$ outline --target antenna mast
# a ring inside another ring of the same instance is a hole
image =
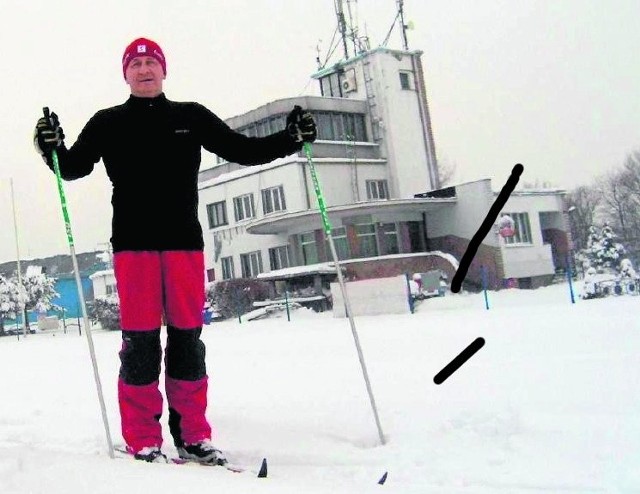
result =
[[[411,27],[405,24],[404,19],[403,0],[396,0],[397,8],[397,12],[390,29],[381,46],[386,46],[392,33],[397,21],[399,22],[401,30],[402,41],[403,49],[408,51],[408,42],[406,32],[406,30]]]
[[[407,29],[407,25],[405,24],[404,17],[403,4],[403,0],[397,0],[398,9],[398,13],[401,27],[403,46],[403,50],[408,50]]]
[[[348,48],[347,41],[347,28],[343,9],[342,0],[335,0],[335,4],[336,12],[338,19],[338,26],[342,40],[343,48],[344,52],[345,60],[349,58]]]

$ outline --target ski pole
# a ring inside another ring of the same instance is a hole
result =
[[[74,244],[70,220],[67,208],[66,197],[64,192],[57,154],[56,150],[52,150],[52,157],[57,184],[67,236],[75,277],[77,288],[85,329],[90,354],[93,368],[93,372],[105,430],[109,454],[112,459],[115,458],[114,448],[111,437],[104,398],[100,379],[90,325],[87,313],[86,307]],[[44,117],[50,122],[50,115],[48,106],[43,108]]]
[[[322,220],[323,224],[323,228],[328,240],[344,302],[352,333],[359,359],[367,391],[371,405],[380,441],[383,446],[386,442],[384,436],[381,425],[376,404],[366,366],[363,353],[356,328],[350,303],[341,269],[339,263],[334,241],[332,235],[332,228],[329,220],[323,195],[312,158],[311,143],[305,142],[303,146],[310,172]]]

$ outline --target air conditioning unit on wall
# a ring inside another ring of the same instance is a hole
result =
[[[341,83],[342,91],[343,93],[347,93],[356,91],[357,87],[355,74],[355,70],[351,69],[352,70],[347,71]]]

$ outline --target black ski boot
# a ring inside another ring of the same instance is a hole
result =
[[[195,461],[203,464],[214,465],[223,465],[227,464],[227,460],[223,453],[214,447],[210,441],[204,441],[194,444],[185,445],[176,448],[180,458],[191,461]]]
[[[147,447],[134,454],[134,458],[137,460],[140,460],[152,463],[168,463],[167,457],[161,452],[160,448],[156,447]]]

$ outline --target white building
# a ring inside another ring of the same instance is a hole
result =
[[[440,268],[451,276],[456,269],[441,256],[428,255],[429,250],[450,253],[459,260],[486,216],[496,197],[489,180],[440,188],[420,52],[377,48],[322,70],[313,76],[320,84],[322,97],[308,96],[278,100],[226,121],[231,127],[248,135],[261,136],[283,129],[287,113],[297,104],[312,112],[318,126],[318,139],[313,145],[313,160],[321,186],[339,259],[344,261],[349,279],[364,279]],[[205,260],[209,281],[252,276],[293,266],[313,265],[331,260],[307,159],[301,153],[260,166],[246,167],[218,160],[212,167],[202,169],[199,180],[199,215],[205,237]],[[519,279],[525,287],[546,283],[563,263],[563,254],[568,248],[562,190],[512,195],[504,209],[518,218],[516,237],[507,240],[500,238],[496,230],[485,238],[469,270],[467,280],[478,285],[481,265],[486,267],[490,287],[503,287],[507,279]]]
[[[89,276],[93,286],[94,297],[102,297],[118,293],[117,292],[116,282],[113,268],[100,271],[97,271]]]
[[[486,270],[488,286],[495,288],[508,286],[535,287],[549,283],[557,271],[565,269],[572,264],[568,217],[564,200],[565,191],[561,190],[529,190],[512,192],[499,215],[507,215],[515,221],[513,237],[501,237],[496,222],[482,241],[467,274],[467,279],[478,284],[482,281],[481,267]],[[430,249],[437,249],[450,253],[457,259],[461,258],[469,246],[469,240],[475,235],[498,196],[488,178],[421,194],[426,197],[446,197],[455,198],[455,202],[448,207],[428,215],[426,228]]]

